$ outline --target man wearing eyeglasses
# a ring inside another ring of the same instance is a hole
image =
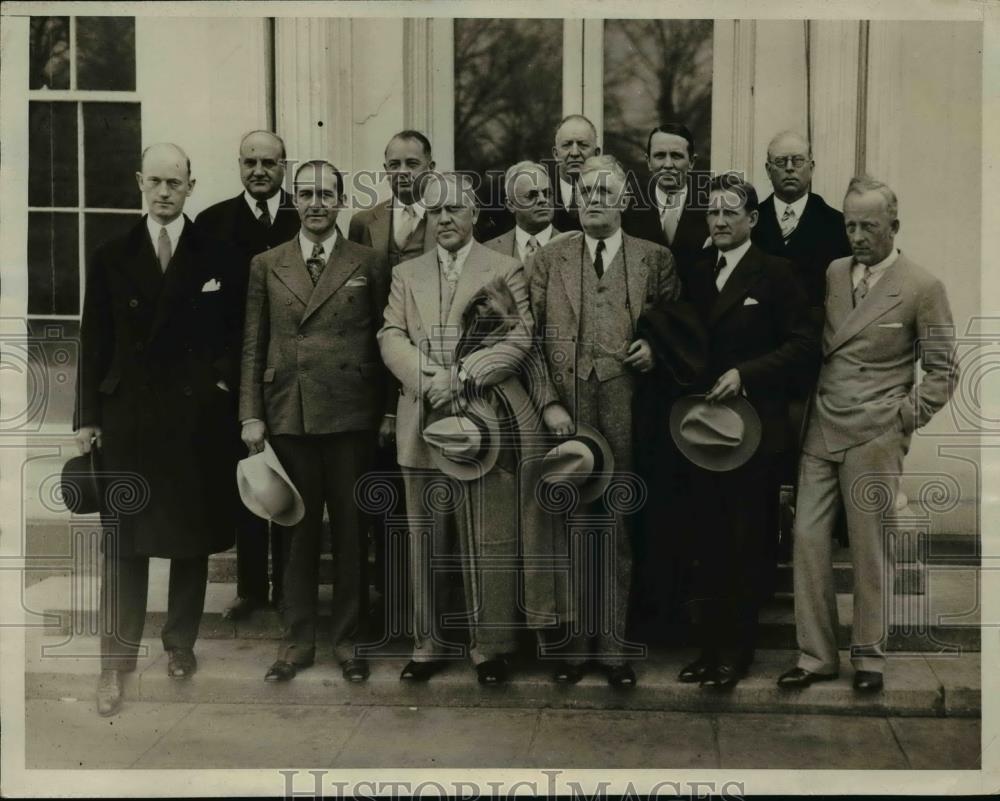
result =
[[[245,299],[245,285],[249,275],[249,263],[253,257],[294,237],[300,226],[299,218],[282,186],[285,174],[285,145],[279,136],[267,131],[257,130],[246,133],[240,143],[238,163],[244,190],[238,195],[207,208],[198,215],[197,223],[210,236],[232,247],[236,261],[236,272],[244,283],[242,295]],[[227,619],[240,620],[268,603],[268,524],[239,504],[237,512],[237,597],[222,615]],[[272,525],[270,537],[272,569],[272,603],[279,606],[282,592],[282,528]]]
[[[549,176],[543,166],[526,160],[510,167],[505,174],[506,208],[514,216],[515,228],[484,243],[486,247],[517,259],[522,263],[529,279],[534,257],[538,250],[547,244],[551,237],[561,232],[552,225],[554,211]]]

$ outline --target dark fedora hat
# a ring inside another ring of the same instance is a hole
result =
[[[424,440],[430,448],[431,457],[436,467],[446,474],[462,481],[472,481],[483,477],[495,466],[500,448],[500,427],[494,411],[484,400],[474,398],[468,402],[461,414],[442,417],[424,427],[422,434]]]
[[[548,483],[565,482],[576,487],[581,502],[588,503],[602,496],[611,481],[615,466],[613,453],[605,437],[589,425],[579,423],[576,428],[575,434],[559,443],[548,451],[542,459],[540,482]]]
[[[89,453],[73,457],[66,462],[62,470],[59,489],[63,501],[69,511],[75,514],[91,514],[103,511],[103,492],[100,480],[100,464],[99,449],[93,445]]]
[[[746,463],[758,449],[761,439],[761,422],[753,406],[744,397],[735,397],[716,402],[708,402],[703,395],[691,395],[677,399],[672,408],[670,418],[671,435],[678,448],[689,461],[707,470],[721,472],[732,470]]]

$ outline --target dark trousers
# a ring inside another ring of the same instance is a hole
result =
[[[144,556],[122,558],[115,553],[113,544],[104,547],[103,570],[99,610],[102,668],[132,671],[135,667],[144,626],[147,606],[149,558]],[[204,607],[208,572],[208,556],[170,560],[167,618],[160,635],[165,649],[194,648]]]
[[[370,468],[375,449],[375,432],[354,431],[323,435],[273,435],[270,443],[303,499],[306,514],[300,523],[285,529],[284,608],[286,635],[278,657],[293,663],[310,662],[314,657],[318,618],[318,592],[324,506],[330,517],[333,564],[333,593],[330,634],[335,656],[339,663],[354,657],[354,638],[364,636],[368,614],[367,544],[366,536],[368,520],[355,501],[355,485]]]
[[[270,542],[272,597],[276,603],[280,603],[283,580],[283,550],[284,528],[257,517],[240,502],[237,514],[236,544],[237,552],[237,596],[267,604],[269,583],[268,570],[268,551]]]

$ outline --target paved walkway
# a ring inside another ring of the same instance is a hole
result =
[[[26,751],[28,768],[318,768],[585,768],[626,769],[747,768],[822,769],[978,769],[980,749],[980,720],[970,719],[583,710],[402,707],[321,707],[298,705],[128,702],[118,716],[104,720],[94,713],[92,697],[75,700],[29,700],[26,705]]]

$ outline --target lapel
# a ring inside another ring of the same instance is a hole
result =
[[[151,340],[168,317],[177,299],[191,292],[193,281],[199,277],[196,273],[200,262],[199,257],[200,248],[197,235],[189,218],[185,217],[185,223],[178,243],[162,279],[162,287],[158,297],[150,331]]]
[[[902,254],[897,260],[882,276],[862,302],[850,310],[843,322],[834,332],[826,349],[827,354],[834,351],[876,319],[901,302],[901,290],[903,271]],[[847,279],[845,289],[849,297],[853,294],[850,277],[850,260],[844,273]]]
[[[373,249],[380,253],[389,253],[389,240],[391,228],[392,209],[391,211],[392,198],[374,207],[369,230]]]
[[[749,249],[730,275],[722,290],[712,304],[709,315],[709,325],[712,326],[735,305],[742,302],[751,287],[756,281],[761,270],[761,251],[752,243]],[[712,264],[714,265],[716,252],[713,250]]]
[[[622,246],[623,264],[625,265],[632,320],[631,320],[633,331],[638,323],[638,318],[644,309],[646,294],[646,287],[648,280],[648,266],[645,260],[646,255],[637,241],[623,233]]]
[[[128,250],[128,260],[123,266],[142,296],[149,302],[155,305],[161,293],[164,277],[151,241],[147,226],[146,217],[142,216],[140,223],[132,231],[130,244]]]
[[[409,263],[413,272],[413,279],[410,283],[410,290],[422,322],[424,330],[429,334],[440,325],[440,288],[439,269],[436,248]]]
[[[280,259],[271,269],[278,279],[301,301],[304,306],[308,305],[314,288],[302,256],[298,235],[283,246],[279,254]]]
[[[785,248],[790,248],[801,240],[805,240],[810,243],[816,235],[810,230],[816,218],[817,210],[817,204],[814,200],[814,195],[810,192],[807,196],[807,201],[797,225],[795,229],[785,244]],[[780,237],[780,225],[777,233]],[[775,224],[777,224],[776,215],[775,216]]]
[[[584,258],[589,260],[589,255],[587,251],[585,237],[581,233],[578,243],[574,242],[572,246],[560,248],[558,254],[559,260],[558,271],[562,281],[566,295],[569,300],[574,320],[574,324],[578,329],[579,325],[582,282],[581,270]]]
[[[425,224],[423,250],[425,252],[436,250],[436,223],[432,221],[437,219],[425,213],[424,218]]]
[[[339,289],[358,268],[361,264],[360,259],[352,253],[348,253],[349,247],[344,236],[339,232],[331,255],[317,283],[313,289],[302,319],[303,323],[310,316],[335,292]],[[301,251],[299,257],[301,261]],[[308,280],[308,270],[306,276]]]
[[[446,322],[446,326],[459,326],[462,312],[474,294],[488,282],[491,271],[489,263],[489,256],[492,252],[485,248],[477,242],[473,241],[472,248],[469,253],[456,286]]]
[[[829,330],[835,335],[840,329],[853,310],[853,293],[851,283],[851,269],[852,259],[848,258],[840,261],[830,268],[829,288],[826,303],[826,312]]]

